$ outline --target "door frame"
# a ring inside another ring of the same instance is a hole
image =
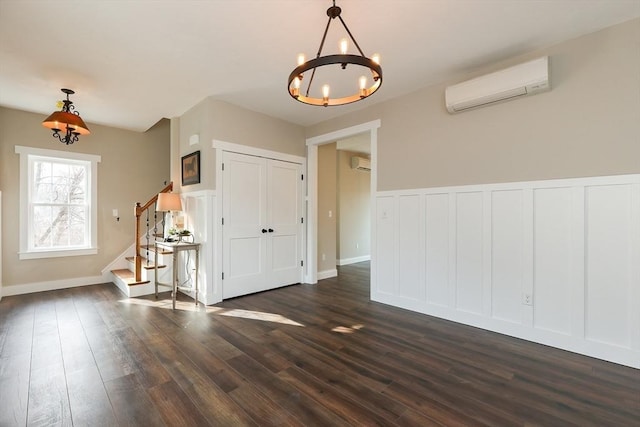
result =
[[[305,283],[317,284],[317,258],[318,226],[317,222],[318,208],[318,146],[366,132],[370,132],[371,160],[371,204],[371,266],[375,263],[376,246],[375,233],[376,214],[375,197],[377,190],[377,131],[381,126],[381,119],[375,120],[306,139],[307,153],[307,211],[307,246],[304,279]],[[371,273],[371,287],[374,288],[375,277],[373,267]]]
[[[222,168],[223,158],[222,153],[225,151],[265,158],[300,164],[303,172],[307,169],[307,160],[305,157],[269,150],[244,145],[213,139],[212,143],[212,147],[215,151],[216,183],[216,197],[214,219],[215,229],[214,248],[215,246],[213,281],[215,290],[219,291],[219,301],[222,301],[223,285],[222,275],[223,271],[223,228],[221,218],[222,218],[224,193],[222,184],[223,176]],[[301,256],[304,264],[306,267],[308,258],[305,250],[307,243],[305,230],[303,226],[301,232],[302,236],[301,249]],[[305,188],[302,184],[301,204],[302,204],[300,212],[303,217],[303,222],[307,224],[306,212],[304,204],[304,192]],[[304,280],[304,269],[300,279]]]

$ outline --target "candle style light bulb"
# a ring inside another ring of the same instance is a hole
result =
[[[366,76],[362,76],[359,78],[360,96],[362,98],[363,98],[367,96],[366,92],[367,80]]]
[[[380,55],[378,54],[374,54],[373,56],[372,54],[371,60],[375,63],[379,65],[380,63]]]
[[[303,53],[299,53],[301,54],[298,54],[297,61],[298,66],[299,66],[305,63],[305,56]],[[301,81],[303,77],[303,75],[301,72],[298,76],[298,77]]]
[[[322,86],[323,100],[323,105],[326,107],[328,105],[329,95],[329,86],[330,85],[326,84]]]
[[[343,55],[347,54],[348,46],[348,40],[343,38],[343,39],[340,40],[340,51],[342,55]]]
[[[293,79],[294,87],[292,91],[292,95],[297,99],[299,96],[299,90],[301,83],[300,79],[297,77]]]

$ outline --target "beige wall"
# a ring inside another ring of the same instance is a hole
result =
[[[209,99],[205,99],[190,109],[179,118],[172,120],[172,143],[171,174],[175,192],[183,192],[214,188],[215,174],[215,168],[206,165],[215,165],[214,153],[211,147],[211,142],[210,105]],[[200,183],[187,186],[183,189],[181,185],[181,157],[194,152],[200,150]],[[198,144],[191,145],[189,140],[192,135],[198,135]]]
[[[619,25],[491,66],[455,80],[418,90],[414,93],[307,129],[307,138],[381,118],[381,127],[378,131],[378,190],[389,190],[483,183],[523,181],[544,179],[640,173],[640,18]],[[444,88],[448,85],[543,55],[550,55],[550,74],[552,91],[545,93],[455,115],[447,114],[444,105]]]
[[[371,229],[370,216],[371,202],[370,182],[371,176],[370,172],[362,171],[351,168],[351,156],[367,157],[362,154],[346,151],[338,151],[337,160],[338,214],[339,218],[337,255],[338,260],[348,260],[354,258],[358,258],[370,255],[370,239]]]
[[[317,260],[319,272],[334,270],[339,260],[346,260],[370,255],[370,173],[351,169],[351,157],[355,155],[364,155],[348,151],[336,150],[336,142],[318,146],[318,225]]]
[[[337,196],[336,143],[323,145],[318,147],[318,240],[317,244],[318,256],[317,263],[319,272],[326,271],[335,270],[337,263]],[[329,217],[329,211],[331,211],[331,217]]]
[[[216,140],[305,157],[306,153],[304,128],[294,124],[224,102],[207,98],[182,115],[179,120],[179,140],[172,143],[174,147],[178,145],[180,157],[196,150],[201,150],[201,184],[187,187],[183,191],[191,191],[203,189],[215,189],[215,152],[212,148],[212,140]],[[199,134],[201,143],[189,146],[189,136]],[[180,177],[179,171],[172,170],[172,176]]]
[[[80,141],[67,147],[53,138],[50,131],[41,126],[44,115],[0,107],[0,190],[3,196],[2,213],[2,256],[3,276],[1,281],[4,288],[14,285],[84,277],[99,276],[104,268],[134,242],[134,207],[136,202],[145,202],[164,186],[164,182],[169,180],[169,120],[163,120],[145,133],[122,130],[88,123],[92,134],[80,137]],[[16,145],[100,155],[103,159],[98,165],[98,254],[89,256],[52,258],[35,260],[18,260],[19,238],[19,156],[15,152]],[[121,217],[118,223],[112,215],[112,209],[118,209]]]

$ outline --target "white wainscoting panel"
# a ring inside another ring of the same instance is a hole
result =
[[[399,196],[398,203],[398,237],[399,253],[404,254],[398,261],[398,295],[405,298],[421,301],[425,300],[424,265],[423,261],[424,227],[422,203],[422,196],[418,195]]]
[[[640,369],[640,175],[615,176],[378,192],[376,198],[375,241],[373,245],[372,300],[381,302],[630,366]]]
[[[638,328],[640,325],[629,325],[629,318],[632,284],[630,280],[630,252],[631,236],[629,232],[632,220],[631,215],[631,185],[606,185],[604,186],[590,186],[586,188],[587,219],[586,224],[586,293],[587,297],[585,309],[586,318],[585,331],[587,339],[625,347],[630,346],[630,327]]]
[[[483,220],[483,196],[482,192],[457,193],[456,215],[456,307],[460,310],[478,314],[482,314],[483,290],[483,230],[482,226]]]
[[[491,294],[491,313],[493,318],[518,323],[522,320],[521,302],[523,297],[523,249],[524,245],[523,190],[493,191],[491,201],[492,208],[491,227]]]
[[[426,272],[426,297],[428,303],[445,307],[449,305],[449,284],[450,280],[449,275],[449,196],[446,192],[445,194],[434,194],[425,196],[426,201],[425,224],[426,243],[425,264]]]
[[[375,271],[377,283],[377,287],[376,292],[383,294],[396,295],[397,290],[396,281],[396,268],[398,260],[396,258],[398,253],[396,235],[397,237],[396,210],[396,205],[397,201],[395,197],[378,197],[376,200],[376,234],[378,241],[382,241],[386,244],[377,248],[377,256],[375,264]]]
[[[218,278],[219,274],[215,267],[214,256],[216,249],[215,245],[216,227],[214,223],[216,212],[216,192],[209,190],[200,190],[202,191],[186,192],[182,193],[186,228],[193,230],[194,241],[201,244],[200,250],[199,271],[198,279],[199,283],[199,300],[208,305],[222,301],[221,287]],[[193,292],[187,292],[193,298]],[[193,259],[191,267],[195,267]]]
[[[534,314],[533,324],[536,328],[564,334],[571,334],[572,305],[571,272],[571,219],[571,200],[572,192],[570,187],[563,188],[534,189],[534,284],[533,288]]]

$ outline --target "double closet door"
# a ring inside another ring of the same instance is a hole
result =
[[[271,289],[301,282],[302,273],[302,164],[293,163],[224,151],[223,156],[223,194],[222,198],[223,222],[223,279],[222,286],[224,299]]]

